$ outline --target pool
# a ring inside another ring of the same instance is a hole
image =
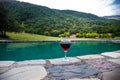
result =
[[[26,60],[43,59],[48,59],[59,58],[64,57],[64,53],[59,43],[60,42],[34,42],[30,43],[0,43],[0,61],[4,60],[8,60],[21,61]],[[107,52],[111,51],[120,50],[120,43],[104,42],[95,42],[84,41],[80,42],[72,42],[72,44],[67,54],[68,57],[73,57],[82,55],[95,54],[99,54],[103,52]]]

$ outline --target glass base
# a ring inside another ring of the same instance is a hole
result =
[[[64,60],[62,61],[68,62],[70,60],[66,57],[62,59]]]

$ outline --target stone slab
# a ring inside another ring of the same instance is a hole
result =
[[[8,67],[15,63],[15,61],[0,61],[0,67]]]
[[[14,68],[5,73],[1,74],[0,76],[0,80],[39,80],[44,78],[47,74],[47,73],[44,67],[42,66],[26,66],[24,67]]]
[[[120,64],[120,59],[110,59],[107,61],[110,61],[117,64]]]
[[[1,74],[9,70],[10,68],[7,67],[3,68],[4,67],[0,68],[0,74]]]
[[[17,65],[20,66],[33,65],[45,65],[46,63],[46,61],[44,60],[27,60],[29,61],[25,61],[17,62]]]
[[[74,78],[72,79],[68,79],[71,80],[101,80],[97,78],[84,78],[82,79],[78,78]]]
[[[114,52],[105,52],[100,55],[107,56],[113,58],[120,58],[120,53]]]
[[[99,55],[86,55],[84,56],[77,56],[78,59],[93,59],[104,58],[103,56]]]
[[[96,68],[100,71],[102,72],[106,71],[110,71],[116,69],[120,69],[120,65],[109,61],[105,59],[94,59],[92,60],[85,60],[86,63]]]
[[[64,58],[52,59],[49,60],[51,64],[57,65],[70,64],[74,63],[81,62],[79,59],[71,57],[68,57],[69,61],[64,61]]]
[[[99,73],[95,68],[88,66],[90,65],[84,64],[77,64],[75,65],[62,65],[64,66],[57,65],[50,67],[47,69],[50,74],[54,77],[55,77],[59,80],[64,80],[74,78],[83,78],[91,76],[94,76],[98,74]]]
[[[115,70],[117,71],[104,72],[102,75],[102,80],[120,80],[120,70]]]

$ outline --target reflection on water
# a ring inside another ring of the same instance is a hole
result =
[[[23,60],[40,59],[44,59],[59,58],[64,56],[64,53],[61,47],[60,46],[59,42],[41,42],[37,43],[0,43],[0,60],[12,60],[19,61]],[[71,57],[83,55],[92,54],[98,54],[104,52],[111,51],[120,50],[120,43],[116,43],[100,42],[73,42],[67,54],[67,56]]]

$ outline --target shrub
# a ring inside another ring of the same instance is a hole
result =
[[[85,37],[88,38],[95,38],[99,37],[99,34],[94,32],[90,33],[86,33]]]
[[[59,34],[59,37],[69,37],[70,36],[70,32],[66,32],[63,34]]]
[[[112,38],[112,36],[110,34],[106,33],[102,34],[100,34],[100,38]]]
[[[83,34],[77,33],[76,32],[76,37],[80,37],[79,38],[83,37]]]

